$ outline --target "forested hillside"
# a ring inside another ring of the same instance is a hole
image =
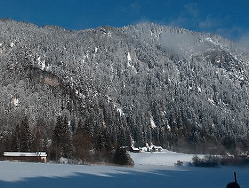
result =
[[[11,20],[0,20],[0,117],[1,151],[11,150],[16,151],[47,150],[51,158],[63,156],[68,158],[73,157],[83,158],[99,151],[98,157],[108,157],[116,146],[128,146],[133,143],[137,146],[145,146],[146,143],[160,145],[168,149],[186,152],[211,153],[240,152],[248,149],[248,130],[249,126],[248,105],[248,49],[236,43],[213,34],[192,32],[184,29],[175,28],[149,23],[119,28],[103,27],[79,31],[71,31],[55,26],[47,26],[39,27],[33,24],[18,22]],[[24,149],[20,143],[23,139],[31,144]]]

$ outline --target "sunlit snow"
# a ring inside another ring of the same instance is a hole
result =
[[[18,106],[19,100],[16,98],[14,98],[13,101],[14,106]]]
[[[118,188],[125,188],[129,187],[144,188],[152,188],[150,187],[163,188],[167,187],[178,188],[188,187],[195,188],[208,188],[212,187],[217,188],[226,187],[226,185],[234,180],[232,172],[237,171],[237,178],[238,182],[242,188],[249,187],[248,176],[249,178],[249,173],[248,168],[231,167],[209,168],[205,168],[191,167],[186,165],[180,166],[173,165],[179,160],[186,162],[190,160],[193,155],[180,154],[165,150],[162,152],[148,153],[132,153],[131,155],[135,162],[135,167],[129,167],[108,166],[100,165],[73,165],[45,163],[38,163],[11,162],[3,161],[0,162],[0,188],[25,188],[29,187],[42,188],[55,188],[53,187],[66,188],[70,187],[79,188],[85,187],[94,188]]]
[[[152,128],[156,128],[156,126],[152,115],[150,119],[151,126]]]
[[[10,47],[14,47],[15,45],[14,41],[13,43],[12,41],[10,44]]]

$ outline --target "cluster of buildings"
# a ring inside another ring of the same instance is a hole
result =
[[[150,145],[146,144],[146,145],[145,147],[141,147],[137,148],[133,146],[135,145],[130,146],[132,147],[124,146],[122,147],[124,148],[128,151],[135,153],[144,152],[162,152],[163,148],[160,146],[156,146],[152,144]]]

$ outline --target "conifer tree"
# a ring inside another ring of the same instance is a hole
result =
[[[73,138],[73,142],[76,152],[75,154],[77,158],[84,159],[86,159],[88,156],[89,152],[92,148],[93,146],[92,141],[92,137],[90,133],[89,127],[85,122],[85,127],[83,124],[82,120],[80,119],[78,123],[77,130],[76,128],[76,133],[75,133]]]
[[[11,145],[10,150],[14,152],[19,152],[20,150],[20,126],[18,125],[16,125],[16,127],[12,134],[11,139]]]
[[[32,148],[33,136],[29,128],[28,120],[27,115],[22,121],[20,127],[19,135],[20,145],[20,151],[25,152],[31,151]]]
[[[53,149],[52,155],[51,157],[56,159],[57,161],[61,156],[61,144],[62,146],[61,140],[63,135],[62,135],[63,119],[60,115],[59,117],[58,115],[55,128],[53,132],[52,141],[52,151]]]
[[[58,161],[58,158],[63,157],[67,158],[71,158],[73,153],[72,137],[71,132],[69,128],[68,120],[66,116],[64,118],[60,116],[58,116],[55,128],[53,132],[52,143],[53,141],[53,148],[56,156],[55,157]]]
[[[129,155],[124,148],[118,147],[117,147],[114,154],[113,160],[115,164],[120,165],[134,165],[134,163],[130,156]]]
[[[65,115],[62,128],[62,139],[61,137],[62,148],[63,156],[67,158],[71,158],[72,156],[73,148],[72,141],[72,137],[71,132],[69,126],[67,117]]]
[[[42,129],[42,125],[40,125],[40,122],[38,122],[35,129],[35,132],[33,144],[33,151],[37,152],[44,151],[43,143],[44,139],[44,133]]]
[[[106,128],[102,126],[103,127],[99,127],[95,128],[95,146],[94,148],[98,151],[103,151],[110,152],[112,148],[111,140],[110,136],[109,136]]]

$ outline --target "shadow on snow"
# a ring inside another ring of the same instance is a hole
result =
[[[125,169],[123,170],[116,170],[116,173],[106,173],[99,175],[95,175],[86,173],[82,173],[76,172],[73,176],[63,177],[46,177],[24,178],[23,180],[19,181],[12,182],[0,181],[0,188],[34,188],[32,187],[41,188],[56,188],[54,187],[62,188],[75,187],[73,188],[83,187],[104,188],[102,187],[115,188],[125,188],[129,187],[144,188],[149,188],[154,187],[161,188],[172,187],[176,188],[189,187],[203,187],[201,188],[218,187],[216,188],[226,187],[226,183],[233,181],[233,172],[234,168],[230,168],[208,169],[204,168],[184,167],[180,167],[173,170],[164,170],[166,169],[153,170],[145,172],[141,172],[130,169],[130,170]],[[238,175],[238,181],[242,187],[249,187],[248,179],[249,175],[248,169],[236,168]]]

